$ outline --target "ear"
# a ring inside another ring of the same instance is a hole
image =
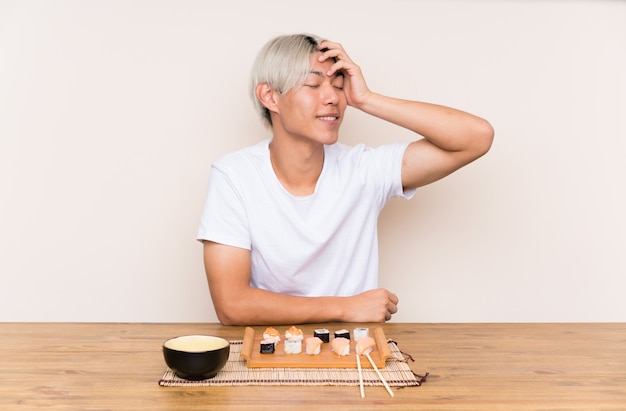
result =
[[[277,93],[269,84],[265,83],[259,83],[256,87],[256,95],[259,101],[270,111],[277,112]]]

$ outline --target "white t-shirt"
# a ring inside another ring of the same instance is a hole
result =
[[[325,295],[348,296],[378,287],[378,251],[377,222],[379,213],[388,200],[397,196],[411,198],[415,190],[403,192],[401,181],[402,158],[408,143],[395,143],[372,148],[361,145],[349,147],[339,143],[326,146],[323,168],[313,195],[303,197],[295,196],[286,191],[274,173],[269,156],[269,140],[225,156],[213,165],[205,204],[198,233],[198,240],[206,240],[251,250],[251,286],[276,292],[301,296],[321,296]]]

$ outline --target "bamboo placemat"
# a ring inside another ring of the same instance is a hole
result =
[[[193,381],[180,378],[168,367],[159,381],[159,385],[168,387],[183,386],[214,386],[281,385],[358,386],[359,382],[358,371],[354,368],[248,368],[245,359],[240,356],[243,340],[230,341],[231,345],[229,360],[221,371],[212,379]],[[388,343],[392,356],[380,370],[389,385],[395,387],[419,386],[425,377],[417,376],[412,372],[407,362],[408,356],[401,352],[394,341],[389,340]],[[369,386],[382,386],[382,383],[373,369],[363,369],[363,384]]]

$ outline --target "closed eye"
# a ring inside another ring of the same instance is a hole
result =
[[[344,77],[342,73],[338,73],[337,77],[334,79],[333,83],[333,87],[334,87],[339,90],[343,90],[344,86]]]

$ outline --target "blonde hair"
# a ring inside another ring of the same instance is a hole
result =
[[[319,44],[322,40],[319,36],[308,34],[279,35],[265,44],[258,54],[252,68],[250,82],[250,94],[256,109],[270,128],[272,123],[269,111],[256,96],[256,88],[258,84],[265,83],[282,95],[297,86],[301,86],[311,69],[310,55],[316,52]]]

